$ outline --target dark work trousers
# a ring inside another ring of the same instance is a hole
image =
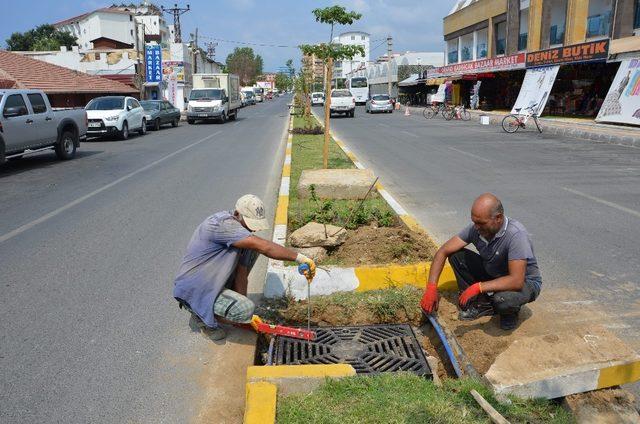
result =
[[[481,256],[470,250],[466,249],[463,249],[453,254],[448,258],[456,277],[460,293],[476,282],[490,281],[496,278],[486,273]],[[537,298],[539,291],[533,282],[525,281],[523,289],[519,291],[505,291],[497,292],[491,296],[483,293],[472,300],[475,304],[492,303],[495,312],[500,315],[518,313],[522,305],[533,301]]]

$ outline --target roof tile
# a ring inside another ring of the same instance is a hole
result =
[[[135,89],[125,84],[119,82],[73,70],[4,50],[0,50],[0,75],[2,79],[15,81],[14,88],[33,89],[40,89],[49,94],[60,93],[106,93],[121,94],[138,93]]]

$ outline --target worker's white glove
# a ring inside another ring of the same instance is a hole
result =
[[[309,282],[310,283],[315,276],[316,272],[316,266],[314,261],[306,256],[298,252],[295,262],[299,264],[298,268],[298,272],[306,277]]]

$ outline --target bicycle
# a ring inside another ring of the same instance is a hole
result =
[[[434,106],[434,105],[427,106],[423,111],[423,116],[427,119],[431,119],[437,115],[439,113],[444,117],[447,112],[452,108],[443,103],[438,103],[438,104]]]
[[[521,112],[523,108],[516,108],[516,113],[505,116],[502,121],[502,127],[505,132],[510,133],[514,133],[521,128],[525,129],[529,118],[533,118],[537,129],[539,133],[542,133],[543,131],[537,116],[534,109],[537,105],[537,103],[523,109],[525,113]]]
[[[447,120],[451,120],[454,118],[459,120],[468,121],[471,119],[471,115],[464,105],[460,105],[452,108],[447,111],[443,112],[443,117]]]

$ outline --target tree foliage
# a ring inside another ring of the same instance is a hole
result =
[[[292,80],[290,76],[286,74],[282,73],[277,73],[275,79],[275,87],[280,91],[288,91],[292,86]]]
[[[318,58],[326,62],[330,58],[336,61],[350,59],[359,54],[363,56],[365,55],[364,48],[360,45],[348,45],[328,44],[322,43],[315,45],[300,45],[299,47],[303,54],[311,56],[314,55]]]
[[[355,21],[360,19],[362,15],[356,12],[348,12],[345,7],[336,5],[335,6],[323,8],[315,8],[312,12],[317,22],[325,23],[331,25],[330,43],[333,37],[333,33],[334,25],[338,24],[343,25],[351,25]]]
[[[255,82],[258,75],[262,74],[263,66],[263,60],[261,56],[255,54],[252,48],[248,47],[241,47],[239,48],[235,48],[233,52],[227,56],[225,68],[227,72],[233,73],[238,75],[242,85],[253,85]]]
[[[23,33],[15,32],[6,40],[7,49],[13,51],[37,51],[58,50],[62,46],[70,47],[77,44],[76,38],[70,33],[65,31],[61,31],[49,24],[44,24]]]

